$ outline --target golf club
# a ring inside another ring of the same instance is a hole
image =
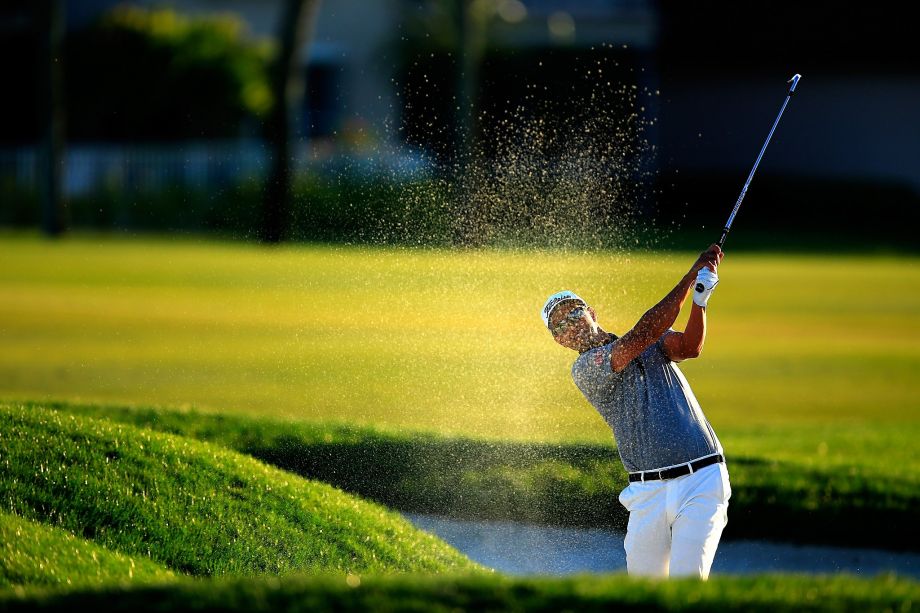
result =
[[[789,100],[794,93],[801,76],[798,72],[787,82],[791,84],[786,97],[767,137],[765,142],[743,187],[733,209],[723,230],[722,236],[718,242],[719,247],[722,248],[738,211],[753,177],[764,153],[777,126]]]

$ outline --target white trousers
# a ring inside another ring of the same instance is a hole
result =
[[[620,494],[619,501],[630,513],[624,545],[627,559],[627,570],[630,575],[649,577],[698,577],[704,580],[708,578],[720,538],[727,521],[727,509],[731,491],[726,464],[720,463],[705,467],[694,473],[669,480],[630,483]]]

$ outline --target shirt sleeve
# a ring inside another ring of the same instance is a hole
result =
[[[670,328],[666,331],[665,331],[655,344],[655,346],[660,354],[661,357],[666,361],[671,361],[666,352],[664,344],[664,339],[669,335],[676,332],[673,328]]]
[[[621,378],[622,373],[617,373],[613,371],[611,364],[612,343],[592,349],[580,355],[574,364],[572,370],[572,375],[577,387],[590,399],[593,391],[602,389],[607,386],[615,386]]]

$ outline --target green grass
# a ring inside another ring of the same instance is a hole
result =
[[[394,512],[356,498],[326,484],[312,482],[219,447],[181,437],[36,407],[4,406],[0,409],[0,497],[3,512],[56,526],[124,555],[145,557],[176,572],[203,575],[337,571],[346,572],[447,571],[479,568],[458,552],[437,539],[418,530]]]
[[[614,448],[608,444],[563,444],[506,442],[407,432],[390,432],[341,424],[318,424],[154,408],[32,403],[24,409],[46,407],[72,414],[102,417],[140,427],[192,437],[245,453],[286,470],[333,485],[405,512],[432,513],[464,518],[513,520],[563,525],[625,529],[627,516],[616,496],[627,480]],[[734,492],[726,537],[766,538],[798,542],[920,550],[920,537],[907,529],[920,502],[920,480],[917,473],[898,475],[872,465],[826,463],[817,466],[791,460],[778,461],[754,456],[735,456],[728,459]]]
[[[920,601],[920,584],[892,577],[881,577],[869,580],[847,576],[823,577],[766,576],[760,577],[717,577],[705,583],[697,581],[652,582],[632,580],[624,576],[584,577],[561,579],[513,579],[496,576],[437,577],[411,576],[291,577],[280,579],[229,579],[181,582],[173,586],[99,590],[63,594],[51,591],[0,595],[0,607],[7,611],[105,610],[130,612],[179,609],[209,611],[411,611],[416,612],[481,611],[643,611],[811,612],[864,611],[903,613],[916,610]]]
[[[568,374],[573,355],[550,341],[536,313],[545,296],[559,287],[572,287],[594,303],[605,326],[620,332],[671,286],[692,259],[692,254],[626,253],[561,254],[488,250],[462,252],[297,245],[270,249],[247,244],[86,236],[51,242],[24,235],[0,234],[0,341],[0,397],[79,400],[105,405],[131,403],[195,407],[227,414],[278,417],[300,422],[335,422],[398,433],[401,429],[498,441],[611,444],[610,430],[576,390]],[[741,459],[777,467],[763,479],[782,480],[789,465],[793,475],[817,474],[812,490],[824,487],[824,479],[851,480],[855,492],[868,481],[893,485],[896,500],[916,488],[920,465],[920,378],[920,260],[910,256],[729,254],[721,269],[722,282],[710,306],[710,331],[703,357],[681,365],[734,464]],[[808,495],[808,505],[828,499]]]
[[[4,351],[0,355],[0,389],[7,398],[58,398],[179,405],[310,420],[335,420],[516,440],[607,441],[610,431],[580,396],[568,376],[573,354],[553,344],[537,316],[544,297],[561,286],[576,289],[597,307],[602,325],[620,333],[668,290],[692,261],[692,254],[561,254],[486,250],[465,252],[313,246],[266,248],[231,243],[89,237],[52,242],[16,235],[0,237],[0,318]],[[718,433],[757,428],[771,447],[782,448],[788,432],[800,428],[897,426],[920,423],[920,270],[917,257],[745,255],[729,252],[721,270],[722,282],[711,303],[709,337],[702,357],[682,367]]]
[[[77,537],[68,531],[6,513],[0,513],[0,589],[27,586],[55,586],[71,588],[94,586],[109,584],[162,582],[174,580],[176,575],[163,566],[143,557],[133,557],[111,551],[101,546]]]

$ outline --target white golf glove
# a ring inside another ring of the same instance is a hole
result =
[[[702,268],[698,272],[694,289],[693,301],[697,305],[705,308],[711,294],[719,281],[717,274],[706,268]]]

